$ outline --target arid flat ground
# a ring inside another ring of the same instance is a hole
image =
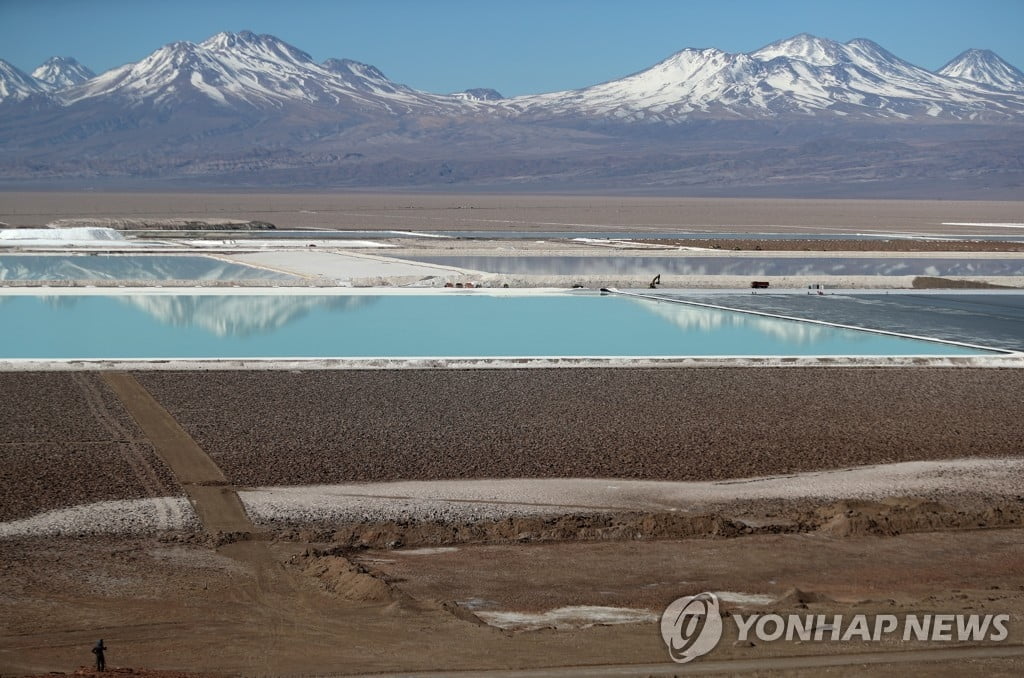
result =
[[[725,604],[732,611],[814,614],[1011,613],[1013,633],[1006,644],[1023,642],[1024,594],[1021,588],[1022,529],[840,538],[804,535],[577,544],[482,546],[434,555],[397,552],[348,553],[351,561],[373,573],[378,586],[359,589],[347,581],[348,561],[330,556],[307,559],[304,544],[287,542],[226,544],[216,548],[189,537],[26,540],[6,543],[0,664],[5,675],[71,670],[88,662],[88,649],[101,634],[109,648],[108,666],[189,670],[207,674],[320,675],[437,669],[476,671],[551,666],[646,665],[621,675],[673,675],[681,670],[668,663],[655,623],[513,633],[475,624],[451,613],[451,600],[528,611],[575,603],[657,608],[679,595],[705,590],[776,594],[784,601],[755,607]],[[726,638],[706,661],[757,660],[763,675],[773,667],[772,657],[866,653],[897,650],[890,644],[848,643],[764,643],[752,647],[734,646],[735,632],[729,625]],[[908,675],[966,675],[968,664],[947,661],[896,664]],[[984,664],[986,675],[1020,675],[1024,659],[992,657]],[[783,595],[795,588],[822,601],[803,603]],[[260,548],[266,553],[263,565],[252,554]]]
[[[222,218],[262,220],[289,229],[411,230],[564,231],[668,231],[825,233],[890,232],[1000,235],[1020,230],[985,226],[943,226],[948,222],[978,223],[1022,223],[1024,211],[1020,202],[890,200],[816,200],[692,198],[652,198],[589,196],[374,194],[344,193],[285,194],[38,192],[0,192],[0,221],[15,226],[39,226],[57,219],[75,217]]]
[[[0,675],[70,671],[89,662],[88,649],[101,636],[109,646],[108,665],[194,672],[204,675],[317,675],[463,669],[471,673],[565,666],[542,675],[675,675],[654,622],[510,632],[479,623],[476,612],[540,613],[572,604],[635,608],[654,616],[673,598],[706,590],[768,597],[744,611],[837,614],[1010,613],[1009,641],[950,658],[948,644],[847,642],[734,644],[733,628],[703,666],[727,673],[829,669],[855,676],[869,665],[877,675],[962,675],[966,666],[994,675],[1017,675],[1024,667],[1024,589],[1024,504],[1016,494],[986,495],[969,489],[937,496],[830,502],[734,502],[682,517],[658,513],[592,513],[446,525],[410,516],[398,523],[274,526],[252,524],[234,495],[241,482],[313,482],[317,464],[323,479],[347,479],[323,466],[336,446],[355,468],[390,468],[387,477],[492,477],[495,471],[467,466],[474,450],[479,460],[517,458],[540,475],[546,457],[553,475],[589,447],[613,476],[623,475],[728,477],[718,463],[709,464],[704,443],[746,439],[753,471],[779,472],[808,463],[785,449],[805,436],[822,452],[848,450],[842,462],[971,455],[1021,457],[1017,370],[836,370],[832,379],[804,370],[624,370],[542,371],[312,373],[3,374],[7,422],[1,447],[9,451],[30,434],[70,445],[110,417],[121,420],[127,439],[149,442],[189,496],[205,529],[85,535],[26,536],[4,539],[0,599]],[[743,405],[725,403],[718,417],[688,432],[670,432],[675,414],[711,398],[709,388],[736,399],[771,391],[770,413],[753,411],[744,425]],[[62,476],[32,465],[1,479],[6,497],[24,480],[48,490],[34,500],[40,509],[78,503],[59,492],[78,472],[72,455]],[[572,438],[571,410],[553,410],[566,424],[538,418],[565,390],[594,393],[588,417],[618,416],[605,427],[582,422]],[[466,434],[466,453],[451,449],[444,429],[427,426],[447,411],[461,414],[447,423]],[[603,451],[603,439],[634,417],[655,436],[644,440],[642,427]],[[490,440],[502,420],[522,425],[521,447]],[[674,435],[706,441],[665,449],[678,469],[655,460]],[[832,416],[837,398],[847,411],[859,406],[867,428],[852,414]],[[815,433],[797,432],[787,411],[798,412]],[[130,478],[129,472],[101,464],[103,478]],[[53,424],[53,409],[74,413],[75,421]],[[390,462],[385,448],[404,439],[409,451],[398,451]],[[71,378],[90,385],[55,390],[58,380]],[[888,421],[881,409],[907,406]],[[142,488],[130,492],[150,497],[164,490]],[[726,600],[725,609],[742,612],[744,604]],[[918,648],[926,654],[878,654]],[[502,408],[489,395],[504,394]],[[829,465],[821,455],[811,465]]]
[[[353,370],[304,372],[140,372],[135,375],[218,464],[233,483],[249,486],[456,478],[627,478],[673,480],[705,480],[789,473],[866,464],[976,457],[1014,457],[1024,454],[1024,409],[1017,395],[1024,392],[1024,370],[847,368],[787,369],[710,368],[704,369]]]

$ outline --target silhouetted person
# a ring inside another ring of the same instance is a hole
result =
[[[100,639],[92,650],[96,657],[96,670],[100,672],[105,671],[105,658],[104,653],[107,648],[105,646],[102,639]]]

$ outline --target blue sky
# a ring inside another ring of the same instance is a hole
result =
[[[885,0],[334,0],[172,0],[0,0],[0,57],[28,72],[51,55],[72,56],[98,72],[139,59],[164,44],[178,40],[200,41],[221,30],[268,32],[310,53],[315,59],[350,58],[375,65],[392,79],[431,92],[451,92],[473,87],[493,87],[507,96],[587,86],[641,70],[686,47],[715,47],[733,52],[752,51],[772,41],[805,32],[842,41],[864,36],[919,66],[934,70],[969,47],[989,48],[1024,70],[1024,0]]]

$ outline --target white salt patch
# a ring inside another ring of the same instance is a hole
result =
[[[210,239],[186,240],[180,241],[190,246],[200,249],[222,248],[239,249],[260,249],[287,250],[317,248],[344,249],[393,248],[397,245],[369,240],[327,239],[263,239],[245,238],[243,239],[232,239],[216,240]]]
[[[122,241],[126,239],[118,230],[107,228],[83,227],[73,227],[58,229],[43,228],[35,229],[8,229],[0,230],[0,240],[33,240],[42,239],[56,241],[101,240],[106,241]]]
[[[725,591],[719,591],[714,593],[721,601],[741,605],[752,605],[759,606],[771,604],[777,599],[770,595]]]
[[[433,555],[454,552],[460,550],[456,547],[427,547],[423,548],[393,551],[393,553],[397,555]]]
[[[831,500],[851,498],[873,499],[931,492],[961,492],[965,486],[977,492],[1001,495],[1017,495],[1024,491],[1024,459],[973,459],[941,461],[909,462],[775,476],[699,482],[616,480],[611,486],[608,479],[529,479],[406,481],[387,483],[260,488],[238,492],[249,515],[258,523],[381,520],[407,519],[411,516],[433,519],[466,520],[498,519],[511,515],[542,515],[586,507],[598,511],[621,510],[686,510],[716,502],[764,499],[812,499]]]
[[[578,237],[570,240],[574,242],[582,243],[581,244],[619,249],[642,249],[665,250],[688,249],[706,251],[713,251],[706,248],[686,248],[658,243],[639,242],[634,240],[619,238],[598,238]]]
[[[474,611],[479,611],[497,606],[496,602],[484,598],[475,597],[464,600],[456,601],[459,606]]]
[[[55,247],[66,246],[85,247],[108,246],[112,243],[117,243],[118,247],[145,243],[127,241],[122,233],[114,229],[90,227],[75,227],[55,229],[46,228],[34,229],[0,229],[0,246],[33,247],[41,247],[48,246]]]
[[[475,615],[488,624],[502,629],[523,631],[554,627],[560,629],[586,628],[595,625],[651,623],[658,620],[659,616],[647,610],[601,606],[568,606],[541,613],[478,611]]]
[[[1011,228],[1024,228],[1024,223],[1011,223],[989,222],[943,222],[942,225],[951,226],[977,226],[988,227]]]
[[[423,264],[368,254],[296,248],[288,251],[279,250],[231,255],[231,260],[268,267],[301,275],[310,275],[349,280],[354,278],[404,276],[422,277],[462,273],[463,269],[431,264]]]
[[[440,234],[411,231],[385,231],[385,233],[391,233],[399,235],[425,238],[446,239],[451,239],[452,236]]]
[[[183,497],[162,497],[155,498],[98,502],[45,512],[28,518],[0,523],[0,538],[51,536],[64,536],[108,534],[143,534],[166,530],[189,529],[198,525],[196,514],[187,499]]]

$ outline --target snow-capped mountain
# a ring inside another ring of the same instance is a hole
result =
[[[1019,159],[1024,156],[1024,90],[1021,72],[989,52],[968,51],[936,73],[912,65],[865,38],[842,43],[803,34],[745,53],[687,48],[633,75],[576,90],[505,98],[492,89],[470,89],[452,94],[434,94],[392,81],[374,66],[345,58],[314,62],[309,54],[272,36],[222,32],[200,43],[176,41],[139,60],[59,90],[67,62],[37,72],[45,83],[0,60],[0,181],[170,181],[231,186],[431,186],[459,184],[532,186],[533,182],[583,188],[632,186],[673,191],[680,186],[750,185],[769,192],[789,182],[810,194],[835,194],[843,185],[860,195],[875,188],[899,198],[899,188],[947,196],[953,184],[1017,200],[1024,178]]]
[[[452,94],[452,96],[462,100],[475,101],[495,101],[504,99],[503,95],[496,90],[489,88],[473,88]]]
[[[81,64],[73,58],[56,56],[49,59],[38,67],[32,73],[32,77],[48,86],[52,90],[59,91],[82,83],[96,76],[92,70]]]
[[[9,101],[21,101],[34,94],[40,94],[46,91],[43,84],[6,61],[0,59],[0,102]]]
[[[695,117],[770,118],[791,115],[830,115],[901,119],[927,117],[967,120],[1016,118],[1024,114],[1024,95],[1012,92],[996,92],[977,83],[931,72],[902,60],[869,40],[855,39],[845,44],[804,34],[769,45],[755,52],[734,54],[715,49],[685,49],[649,69],[623,78],[578,90],[513,98],[507,103],[515,109],[536,116],[602,116],[624,121],[677,121]]]
[[[987,85],[999,89],[1011,91],[1024,91],[1024,73],[1001,58],[990,50],[970,49],[963,52],[940,69],[938,73],[944,76],[964,79]]]
[[[243,31],[239,33],[222,32],[200,43],[176,42],[160,48],[141,61],[108,71],[79,86],[60,93],[60,100],[65,106],[85,101],[114,97],[132,106],[150,105],[159,108],[170,108],[199,101],[225,108],[259,109],[284,107],[289,105],[346,106],[351,110],[405,113],[418,108],[445,108],[457,103],[453,98],[421,92],[390,81],[376,68],[355,61],[330,59],[320,65],[308,54],[272,36]]]
[[[245,32],[222,32],[200,43],[178,42],[165,45],[140,61],[116,68],[66,89],[60,84],[84,78],[90,73],[71,59],[52,59],[35,71],[38,81],[5,64],[11,75],[1,74],[2,97],[17,100],[44,89],[55,90],[54,101],[66,107],[87,102],[114,101],[119,108],[185,108],[198,103],[225,111],[282,110],[298,106],[328,109],[334,113],[390,116],[420,113],[436,116],[494,113],[502,117],[611,119],[622,122],[679,122],[693,118],[766,119],[815,116],[878,119],[936,118],[958,120],[1018,119],[1024,112],[1024,74],[989,52],[969,50],[935,74],[903,60],[867,39],[855,39],[844,44],[802,33],[749,53],[730,53],[715,49],[685,49],[648,69],[623,78],[576,90],[505,99],[493,89],[473,89],[449,95],[427,93],[392,81],[374,66],[347,59],[330,59],[318,64],[310,55],[274,37]]]

